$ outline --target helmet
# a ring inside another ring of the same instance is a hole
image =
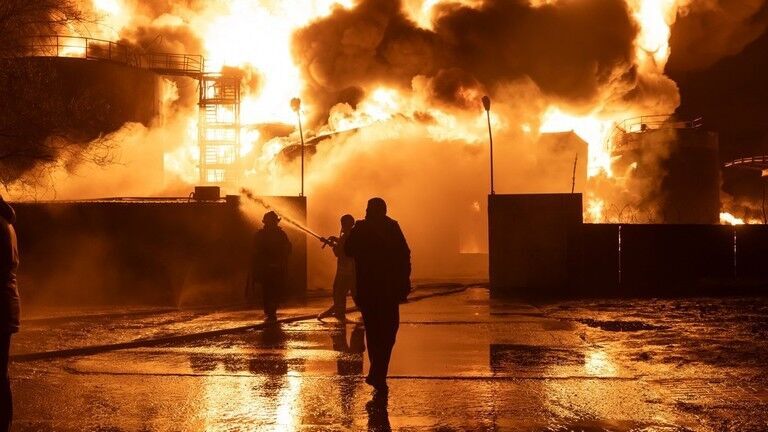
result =
[[[276,212],[272,211],[268,211],[270,212],[265,213],[263,217],[262,222],[265,224],[271,223],[275,224],[279,223],[280,219],[280,218]]]
[[[385,202],[382,198],[374,197],[369,200],[366,211],[366,219],[371,218],[384,217],[387,212],[387,207]]]
[[[353,216],[349,214],[345,214],[340,218],[340,222],[343,227],[343,225],[347,225],[351,226],[355,224],[355,220]]]

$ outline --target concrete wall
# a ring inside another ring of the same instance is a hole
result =
[[[735,274],[738,279],[746,282],[759,283],[768,281],[768,226],[764,225],[741,225],[736,227],[735,226],[736,262]]]
[[[581,227],[583,247],[580,258],[582,268],[578,291],[583,296],[600,296],[606,293],[618,293],[621,260],[618,241],[619,237],[619,225],[609,224],[583,224]]]
[[[242,213],[237,205],[220,202],[187,202],[181,201],[145,202],[92,201],[80,202],[15,203],[18,219],[16,226],[21,254],[19,281],[25,305],[100,305],[111,304],[202,305],[241,303],[245,298],[253,234],[259,225]],[[306,238],[301,232],[286,229],[295,251],[291,258],[287,296],[300,297],[306,293]],[[306,201],[303,197],[280,198],[293,208],[294,214],[306,215]]]
[[[696,224],[643,225],[639,224],[582,224],[580,195],[545,195],[495,195],[489,197],[490,275],[492,296],[552,299],[596,297],[631,297],[766,294],[768,287],[768,225],[741,226]]]
[[[621,246],[621,290],[624,295],[631,296],[678,294],[694,294],[712,284],[732,281],[734,274],[734,256],[733,227],[722,225],[634,225],[626,224],[621,226],[620,236]],[[592,253],[587,245],[585,254]]]
[[[578,263],[582,218],[582,203],[580,194],[544,194],[500,195],[489,195],[489,269],[492,296],[527,296],[552,295],[570,289],[578,279],[575,275],[580,269]]]

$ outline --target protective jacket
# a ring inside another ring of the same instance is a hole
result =
[[[0,199],[0,313],[0,331],[13,333],[19,331],[20,305],[16,274],[19,263],[19,257],[16,234],[13,224],[15,223],[16,217],[13,208],[4,201]]]
[[[254,240],[253,259],[253,265],[255,280],[263,283],[265,278],[272,278],[277,274],[284,274],[286,270],[289,256],[291,251],[291,244],[285,232],[280,228],[276,226],[265,226],[255,234]]]
[[[349,236],[349,232],[343,232],[340,236],[337,242],[332,249],[334,254],[337,258],[337,273],[354,274],[354,259],[346,254],[345,247],[346,241]]]
[[[356,272],[356,293],[355,300],[358,305],[396,304],[405,300],[410,292],[410,275],[411,271],[410,250],[400,227],[396,221],[386,216],[378,218],[367,218],[355,224],[346,240],[345,247],[346,254],[354,259]]]

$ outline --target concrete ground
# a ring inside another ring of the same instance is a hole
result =
[[[459,431],[467,430],[636,431],[768,431],[768,299],[712,299],[579,302],[538,305],[492,302],[484,288],[441,288],[414,292],[418,299],[401,307],[402,323],[390,371],[390,396],[387,408],[366,406],[372,395],[361,377],[368,366],[363,350],[363,328],[354,324],[338,325],[332,318],[323,323],[308,317],[319,312],[327,300],[281,310],[281,325],[265,328],[257,325],[262,313],[242,310],[148,310],[74,317],[40,318],[23,323],[23,331],[14,338],[12,371],[16,431],[147,431],[354,430]]]

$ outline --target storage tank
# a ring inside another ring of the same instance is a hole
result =
[[[613,140],[613,172],[625,181],[627,201],[620,204],[653,212],[653,218],[643,222],[691,224],[715,224],[719,222],[720,202],[720,174],[718,134],[703,129],[701,119],[690,121],[678,121],[665,116],[648,116],[625,121],[618,128]]]
[[[162,77],[151,70],[139,68],[118,62],[65,57],[23,57],[3,60],[5,67],[19,69],[31,76],[38,74],[44,75],[49,99],[53,100],[76,101],[84,95],[89,96],[88,101],[101,109],[88,119],[82,119],[83,128],[101,128],[104,133],[118,128],[126,122],[138,122],[149,125],[160,112],[162,93]],[[35,103],[36,101],[22,101],[18,103]],[[7,80],[12,78],[6,73]]]

